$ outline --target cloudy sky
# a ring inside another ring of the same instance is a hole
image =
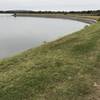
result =
[[[19,10],[68,10],[66,11],[73,10],[93,10],[93,9],[95,10],[100,9],[100,0],[0,0],[0,10],[6,10],[10,9]]]

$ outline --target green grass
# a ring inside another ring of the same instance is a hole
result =
[[[67,36],[64,37],[58,40],[53,42],[47,43],[37,48],[31,49],[20,54],[14,57],[1,60],[0,63],[0,100],[100,100],[100,85],[99,87],[100,81],[100,22],[97,23],[92,25],[84,28],[84,29],[71,35]],[[94,86],[95,81],[96,82],[98,86]]]

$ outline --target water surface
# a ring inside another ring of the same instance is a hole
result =
[[[73,32],[77,31],[81,29],[86,25],[88,24],[76,21],[69,20],[63,19],[44,18],[24,17],[14,17],[10,15],[0,15],[0,58],[8,57],[18,53],[20,52],[40,45],[43,44],[44,41],[52,41],[69,34]]]

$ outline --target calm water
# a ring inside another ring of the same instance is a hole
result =
[[[55,40],[59,38],[64,36],[65,35],[69,34],[75,31],[77,31],[84,27],[84,26],[88,24],[86,24],[81,22],[69,20],[58,19],[42,18],[23,17],[16,17],[16,18],[12,16],[8,15],[0,15],[0,58],[4,58],[5,57],[11,56],[17,53],[33,47],[39,46],[39,45],[43,44],[44,41],[50,41]]]

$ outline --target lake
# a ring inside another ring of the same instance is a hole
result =
[[[81,29],[86,25],[88,25],[88,24],[76,21],[63,19],[44,18],[26,17],[14,17],[10,15],[1,15],[0,13],[0,58],[4,58],[7,57],[12,56],[18,53],[28,49],[31,48],[36,47],[42,44],[43,44],[44,41],[49,42],[55,40],[64,36],[72,33],[73,32],[77,31]]]

